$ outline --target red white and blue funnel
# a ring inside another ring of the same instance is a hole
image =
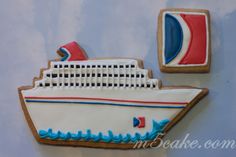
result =
[[[61,61],[76,61],[87,60],[87,56],[85,52],[77,43],[78,42],[72,41],[74,42],[71,42],[65,45],[61,46],[57,52],[62,58],[61,57]]]

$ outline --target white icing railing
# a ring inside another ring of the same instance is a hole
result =
[[[118,87],[125,88],[156,88],[159,80],[153,79],[148,78],[148,71],[145,69],[138,68],[137,61],[135,62],[125,63],[119,64],[121,63],[113,64],[98,64],[100,65],[89,63],[91,64],[81,64],[83,63],[78,64],[65,62],[51,62],[51,69],[44,71],[43,79],[36,82],[36,86],[43,87],[55,87],[53,86],[60,87],[90,87],[98,87],[115,88],[113,87],[120,88]]]

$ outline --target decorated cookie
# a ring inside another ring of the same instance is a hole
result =
[[[209,72],[210,68],[210,53],[211,49],[210,40],[210,18],[208,10],[188,9],[165,9],[160,12],[158,20],[158,51],[159,65],[162,72]]]
[[[129,59],[88,59],[84,51],[75,41],[59,48],[58,53],[62,56],[61,60],[50,61],[48,69],[42,69],[39,78],[34,79],[33,86],[19,87],[19,95],[22,107],[27,121],[37,141],[41,143],[56,145],[81,146],[89,147],[129,149],[136,148],[137,143],[146,142],[146,147],[150,147],[151,142],[157,142],[157,137],[161,137],[178,121],[182,118],[189,109],[208,93],[207,89],[188,87],[162,87],[160,80],[152,78],[149,71],[143,68],[141,60]]]

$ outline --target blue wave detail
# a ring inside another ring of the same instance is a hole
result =
[[[108,130],[108,134],[106,135],[102,135],[104,134],[100,132],[96,135],[97,134],[92,134],[91,130],[89,128],[83,135],[82,131],[78,131],[77,134],[72,133],[70,132],[64,133],[60,131],[54,132],[50,127],[47,131],[45,130],[40,130],[38,133],[40,137],[40,138],[44,139],[49,138],[47,139],[58,140],[70,140],[77,141],[81,140],[88,141],[100,142],[111,143],[111,142],[116,143],[121,143],[136,142],[140,140],[144,141],[148,140],[152,140],[155,139],[158,134],[162,132],[165,125],[170,122],[168,119],[164,119],[164,120],[158,122],[154,120],[152,122],[153,126],[151,131],[146,133],[142,135],[140,133],[136,133],[132,136],[128,133],[125,135],[120,134],[116,135],[115,136],[111,130]]]
[[[123,104],[110,103],[100,102],[88,102],[72,101],[56,101],[40,100],[25,100],[26,102],[35,103],[64,103],[79,104],[94,105],[104,105],[117,106],[132,107],[137,107],[152,108],[185,108],[185,106],[169,106],[153,105],[139,105]]]
[[[67,52],[68,51],[66,51],[62,48],[59,49],[60,51],[61,52],[65,55],[61,58],[61,61],[66,61],[68,59],[69,55]]]
[[[166,14],[165,17],[165,50],[164,48],[165,56],[165,63],[167,64],[173,60],[179,53],[182,47],[183,41],[183,31],[181,26],[178,20],[174,17],[169,14]]]

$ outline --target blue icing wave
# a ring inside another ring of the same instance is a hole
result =
[[[164,127],[169,121],[168,119],[164,119],[164,120],[158,122],[154,120],[153,121],[153,127],[151,131],[146,133],[142,135],[139,133],[135,133],[132,137],[132,135],[128,133],[125,135],[120,134],[116,135],[115,136],[111,130],[109,130],[107,135],[103,135],[100,131],[98,134],[92,134],[91,130],[89,128],[83,135],[82,131],[78,131],[76,135],[76,133],[72,133],[70,132],[64,133],[60,131],[54,133],[52,129],[51,128],[46,131],[44,130],[40,130],[38,133],[40,137],[44,139],[47,138],[54,140],[60,139],[61,140],[82,140],[89,141],[100,142],[98,141],[109,143],[111,142],[116,143],[122,143],[135,142],[140,140],[144,141],[148,140],[152,140],[155,139],[159,132],[160,133],[161,133]]]

